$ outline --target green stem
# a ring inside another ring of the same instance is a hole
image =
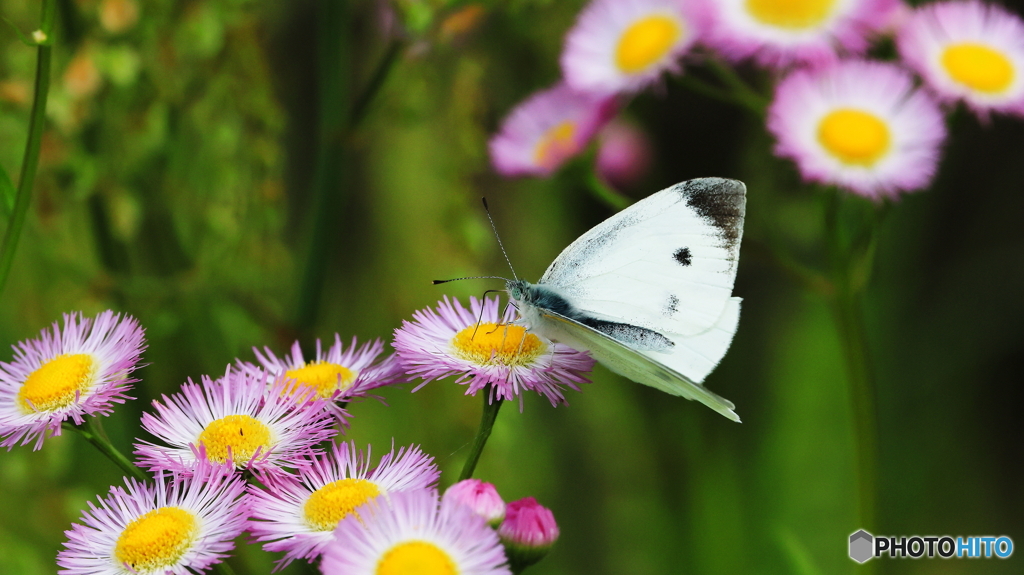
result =
[[[87,440],[128,474],[140,481],[146,481],[150,479],[145,472],[136,466],[112,444],[99,427],[94,422],[94,418],[87,418],[81,426],[65,424],[65,428],[75,429]]]
[[[709,57],[706,62],[708,69],[718,77],[725,85],[731,89],[731,94],[735,102],[745,107],[760,116],[765,115],[769,100],[752,88],[739,76],[733,68],[723,63],[715,57]]]
[[[354,102],[350,117],[350,129],[355,129],[366,116],[367,111],[392,71],[406,45],[403,40],[397,38],[392,40],[366,85]]]
[[[622,210],[629,206],[633,203],[631,199],[609,186],[596,174],[591,171],[587,177],[587,187],[591,192],[593,196],[606,205],[615,210]]]
[[[32,35],[38,43],[38,48],[34,95],[28,134],[12,216],[0,249],[0,292],[2,292],[8,278],[19,239],[26,219],[38,163],[51,75],[52,39],[54,20],[56,12],[54,0],[44,0],[42,6],[41,27]]]
[[[501,398],[490,399],[492,389],[489,384],[482,390],[483,402],[483,407],[480,426],[476,435],[472,449],[460,475],[459,481],[471,478],[485,445],[490,435],[499,410],[503,402]]]
[[[872,242],[857,241],[850,245],[844,241],[844,222],[840,216],[844,199],[842,191],[832,189],[826,214],[826,224],[831,233],[829,245],[836,289],[832,304],[847,370],[852,414],[857,467],[859,527],[870,530],[876,529],[877,465],[878,449],[875,392],[867,335],[864,323],[862,294],[865,286],[864,275],[871,264]],[[871,222],[867,234],[873,234],[878,222]]]

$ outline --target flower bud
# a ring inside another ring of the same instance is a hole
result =
[[[444,500],[450,500],[470,507],[477,515],[481,516],[493,527],[497,527],[505,517],[505,504],[494,485],[477,479],[466,479],[455,484],[448,488],[444,494]]]
[[[541,506],[532,496],[510,503],[506,506],[505,519],[498,530],[498,534],[505,548],[513,572],[518,572],[522,569],[539,561],[550,549],[559,536],[559,530],[551,510]]]

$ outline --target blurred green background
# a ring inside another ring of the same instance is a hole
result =
[[[296,338],[389,338],[402,319],[450,294],[465,298],[502,285],[484,279],[431,287],[430,279],[507,272],[478,201],[486,195],[518,275],[535,280],[564,245],[612,212],[587,193],[582,159],[550,179],[503,180],[489,166],[486,141],[516,102],[557,80],[561,41],[583,3],[577,0],[510,0],[502,2],[249,0],[61,0],[48,124],[31,212],[0,307],[0,345],[35,336],[64,312],[113,309],[135,315],[146,328],[149,345],[135,400],[104,422],[119,446],[128,451],[148,402],[192,377],[220,373],[235,357],[253,361],[252,346],[268,345],[280,354]],[[799,184],[793,167],[768,155],[771,142],[757,117],[666,83],[635,97],[623,114],[647,132],[656,150],[651,172],[628,193],[636,199],[686,178],[714,175],[743,179],[749,187],[747,232],[736,291],[745,300],[742,322],[731,351],[706,384],[735,403],[744,423],[735,425],[702,406],[621,379],[598,367],[593,383],[556,410],[538,396],[528,396],[521,414],[512,403],[501,414],[476,476],[495,483],[507,501],[531,495],[554,510],[563,533],[553,552],[530,574],[849,573],[864,570],[847,557],[847,536],[858,528],[854,446],[846,371],[827,300],[802,288],[755,247],[773,242],[814,263],[825,235],[821,197]],[[1024,545],[1024,394],[1024,122],[997,116],[985,124],[959,109],[949,115],[950,138],[933,188],[900,199],[883,224],[865,312],[877,389],[879,443],[879,534],[1009,535]],[[49,574],[66,530],[88,501],[120,481],[121,472],[81,439],[68,433],[35,452],[22,446],[0,456],[0,573]],[[355,403],[349,437],[381,454],[390,445],[419,444],[438,459],[447,485],[460,470],[478,422],[480,402],[446,380],[410,394],[411,385],[383,390],[389,404]],[[31,101],[35,54],[6,24],[0,31],[0,164],[11,175],[20,167]],[[1010,560],[882,560],[868,563],[881,573],[1023,573],[1020,550]],[[1,0],[0,13],[25,32],[38,26],[38,0]],[[244,543],[232,563],[239,575],[269,572],[276,557]],[[389,57],[394,62],[386,78],[374,73]],[[372,102],[359,97],[382,80]],[[307,573],[309,567],[294,564],[283,573]]]

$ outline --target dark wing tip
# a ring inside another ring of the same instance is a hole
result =
[[[742,181],[714,177],[689,180],[676,185],[676,189],[694,211],[700,216],[719,229],[728,245],[736,246],[742,236],[742,230],[745,213],[745,200],[746,186]]]

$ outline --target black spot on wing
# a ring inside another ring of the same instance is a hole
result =
[[[686,246],[675,251],[673,255],[674,259],[682,266],[690,266],[692,263],[692,256],[690,250]]]
[[[685,199],[688,205],[700,216],[718,229],[728,248],[734,248],[742,236],[742,229],[745,212],[745,186],[739,181],[720,178],[702,178],[684,182],[678,185],[677,190]]]
[[[664,309],[664,315],[665,315],[670,317],[678,311],[679,298],[675,295],[671,294],[668,299],[668,300]]]

